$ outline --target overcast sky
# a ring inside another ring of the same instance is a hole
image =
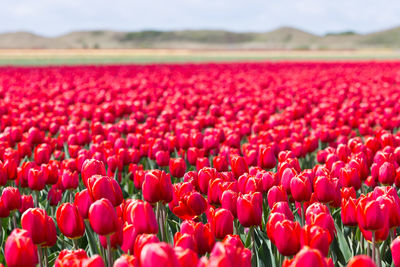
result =
[[[223,29],[237,31],[267,31],[282,26],[291,26],[315,33],[320,34],[350,30],[365,33],[400,25],[400,0],[140,0],[2,0],[0,11],[0,32],[29,31],[48,36],[54,36],[77,30],[96,30],[100,29],[130,31],[149,29],[165,30],[186,29]]]

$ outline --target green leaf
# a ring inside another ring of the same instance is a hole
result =
[[[348,262],[352,256],[351,250],[350,249],[341,229],[341,227],[340,229],[336,223],[335,222],[335,227],[337,231],[337,238],[339,247],[341,252],[343,256],[345,261]]]

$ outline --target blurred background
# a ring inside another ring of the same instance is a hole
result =
[[[2,2],[0,12],[0,64],[70,64],[115,63],[187,62],[210,61],[232,61],[324,59],[400,59],[400,0],[338,0],[334,1],[318,0],[282,0],[278,1],[262,0],[154,0],[148,1],[126,0],[15,0]]]

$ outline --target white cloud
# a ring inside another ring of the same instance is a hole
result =
[[[282,26],[292,26],[320,34],[332,31],[354,30],[362,32],[368,32],[400,25],[400,0],[338,0],[334,1],[322,0],[246,0],[151,0],[147,1],[129,0],[4,0],[0,12],[0,32],[6,32],[24,30],[47,35],[57,35],[74,30],[97,29],[126,30],[157,29],[163,30],[178,29],[225,29],[237,31],[266,31]]]

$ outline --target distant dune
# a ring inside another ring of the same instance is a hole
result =
[[[249,50],[253,49],[314,50],[336,50],[388,48],[393,49],[400,48],[400,27],[367,34],[359,34],[352,32],[334,33],[323,36],[315,35],[292,27],[283,27],[272,31],[261,33],[257,32],[239,33],[226,31],[212,30],[159,31],[122,32],[112,31],[85,31],[73,32],[60,36],[51,38],[41,36],[26,32],[17,32],[0,34],[0,49],[8,48],[19,49],[66,49],[73,48],[77,49],[94,48],[108,49],[149,48],[182,49],[238,49]]]

